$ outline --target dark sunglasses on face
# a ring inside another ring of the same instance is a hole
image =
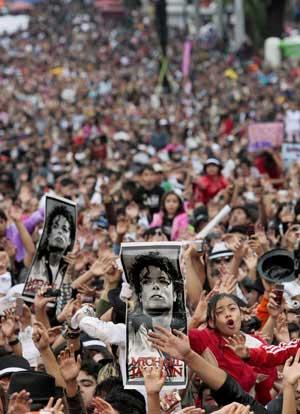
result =
[[[217,258],[212,260],[212,263],[215,264],[221,264],[222,262],[229,263],[232,259],[233,256],[229,256],[227,257]]]

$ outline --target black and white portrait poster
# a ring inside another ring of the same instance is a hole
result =
[[[186,387],[186,368],[184,363],[180,360],[172,358],[154,348],[148,339],[148,330],[155,330],[155,326],[159,325],[169,329],[176,329],[186,333],[187,327],[184,286],[184,282],[179,263],[181,244],[174,242],[165,242],[161,243],[123,243],[121,250],[121,261],[126,278],[134,293],[131,303],[127,305],[126,322],[127,333],[126,346],[126,388],[136,388],[143,385],[144,381],[141,371],[141,366],[153,364],[153,360],[164,359],[164,367],[166,374],[165,386],[180,388]]]
[[[67,269],[67,264],[64,260],[64,256],[73,249],[76,237],[77,211],[75,203],[70,200],[50,195],[46,195],[45,208],[45,219],[42,234],[33,260],[27,276],[22,296],[28,301],[32,301],[38,289],[47,285],[51,285],[53,289],[60,289]]]

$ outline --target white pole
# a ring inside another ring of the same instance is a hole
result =
[[[235,49],[238,50],[246,39],[245,27],[245,23],[244,8],[243,0],[234,0],[235,25]]]
[[[217,0],[217,15],[216,17],[218,30],[220,38],[221,39],[223,40],[224,35],[223,20],[223,0]]]
[[[229,214],[231,210],[231,206],[227,204],[228,205],[225,205],[213,219],[198,233],[196,234],[195,239],[204,239],[214,227],[218,225],[224,218],[225,217]]]

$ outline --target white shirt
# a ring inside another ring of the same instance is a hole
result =
[[[94,317],[86,316],[81,319],[79,326],[81,330],[82,330],[91,337],[96,338],[100,340],[106,344],[113,344],[119,346],[119,363],[121,371],[124,386],[126,383],[126,324],[115,324],[112,322],[105,322],[98,319]]]

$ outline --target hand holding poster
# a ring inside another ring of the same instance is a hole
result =
[[[64,256],[73,249],[76,237],[76,223],[77,219],[76,204],[69,200],[46,194],[45,218],[42,235],[39,242],[38,247],[29,271],[27,277],[22,295],[27,301],[32,301],[39,288],[46,286],[51,285],[53,289],[60,289],[63,282],[68,265],[64,260]]]
[[[283,141],[284,133],[284,127],[283,123],[279,122],[267,122],[263,123],[251,123],[248,127],[248,148],[249,152],[253,152],[258,151],[264,149],[281,147]]]
[[[133,306],[127,307],[126,322],[127,337],[126,342],[126,388],[136,388],[144,384],[141,367],[153,364],[153,358],[158,361],[161,357],[164,361],[164,368],[167,374],[165,385],[178,388],[186,387],[186,367],[183,361],[171,357],[154,348],[148,338],[148,332],[155,330],[155,326],[159,325],[169,330],[176,329],[186,333],[187,327],[184,288],[184,283],[179,264],[181,243],[169,242],[156,244],[148,243],[122,243],[121,259],[126,278],[134,293]]]

